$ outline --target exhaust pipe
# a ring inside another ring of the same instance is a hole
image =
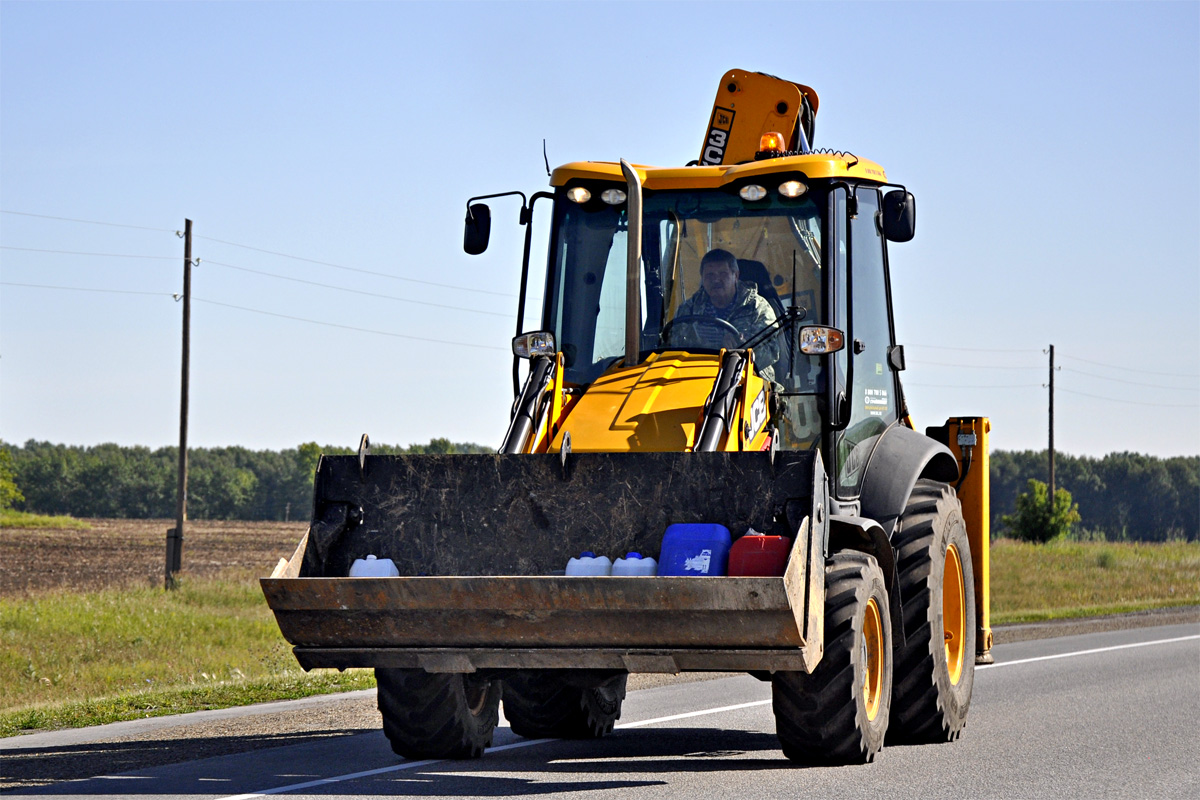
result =
[[[626,160],[620,159],[621,168],[627,182],[627,239],[628,240],[626,286],[625,366],[632,367],[639,362],[641,339],[641,323],[640,290],[642,223],[642,195],[640,178],[636,171]]]

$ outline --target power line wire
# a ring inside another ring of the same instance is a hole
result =
[[[1103,367],[1114,369],[1169,377],[1200,378],[1200,374],[1192,373],[1186,374],[1176,373],[1160,372],[1138,369],[1124,365],[1114,365],[1073,356],[1067,355],[1061,355],[1061,357]]]
[[[174,293],[166,292],[156,292],[79,287],[56,286],[2,281],[0,285],[9,286],[55,290],[85,292],[141,295],[174,297]]]
[[[170,233],[174,233],[175,229],[168,229],[134,225],[107,222],[74,218],[70,218],[25,212],[6,210],[0,210],[0,213],[14,215],[80,223],[132,229]]]
[[[408,303],[452,310],[462,312],[509,318],[511,314],[466,308],[457,306],[429,302],[342,287],[244,267],[227,263],[208,260],[203,260],[204,266],[218,266],[255,274],[333,290]]]
[[[1200,408],[1200,404],[1170,404],[1148,403],[1124,399],[1099,396],[1085,393],[1059,387],[1059,391],[1091,398],[1114,402],[1144,406],[1171,408],[1182,408],[1193,409]]]
[[[205,236],[196,236],[195,238],[263,253],[328,267],[402,281],[462,291],[505,297],[515,297],[515,294],[453,285],[411,278],[323,261]],[[179,233],[176,230],[64,217],[0,209],[0,213],[55,220],[168,233]],[[116,256],[116,254],[96,253],[79,253],[71,251],[43,250],[28,248],[7,247],[6,249],[65,254],[107,256]],[[168,258],[145,256],[121,256],[137,258]]]
[[[1045,367],[1037,366],[1005,366],[977,365],[953,363],[926,361],[918,359],[907,359],[908,363],[950,367],[955,367],[975,369],[1016,370],[1043,370]]]
[[[959,385],[931,384],[908,382],[906,381],[902,384],[906,387],[937,388],[987,389],[1002,389],[1033,388],[1040,387],[1041,384],[992,385]]]
[[[1179,391],[1187,391],[1191,392],[1200,391],[1200,389],[1196,388],[1148,384],[1138,381],[1132,381],[1100,375],[1068,367],[1060,367],[1064,371],[1079,374],[1099,379],[1126,384],[1150,388],[1154,388]]]
[[[225,303],[193,296],[194,301],[228,308],[280,318],[354,331],[431,343],[491,350],[505,351],[506,348],[447,340],[413,336],[404,334],[357,327],[287,315]],[[54,290],[103,293],[142,295],[179,298],[175,294],[167,292],[154,292],[75,287],[56,286],[0,281],[0,285]]]
[[[162,260],[177,260],[179,256],[164,256],[129,254],[122,254],[58,250],[5,246],[0,245],[0,250],[10,250],[14,251],[59,254],[102,257]]]
[[[984,352],[1007,353],[1025,353],[1040,352],[1040,350],[1031,348],[1017,349],[970,348],[928,345],[922,344],[907,344],[906,347],[914,347],[941,350],[946,350],[968,352]]]
[[[308,258],[218,239],[204,236],[197,236],[196,238],[267,254],[293,259],[299,261],[343,270],[414,283],[461,291],[471,292],[504,297],[516,297],[513,294],[447,284],[411,278],[323,261]]]
[[[194,301],[228,308],[280,318],[348,330],[430,343],[474,348],[480,349],[506,351],[506,348],[440,339],[428,338],[352,326],[304,318],[235,305],[193,296]]]

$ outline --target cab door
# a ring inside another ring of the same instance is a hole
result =
[[[872,186],[857,186],[854,191],[856,202],[849,204],[848,267],[844,294],[849,300],[846,357],[848,362],[847,403],[849,414],[848,425],[835,435],[836,493],[839,498],[850,499],[858,496],[867,463],[882,432],[896,421],[898,413],[897,381],[887,356],[894,341],[884,236],[882,232],[881,197],[879,190]]]

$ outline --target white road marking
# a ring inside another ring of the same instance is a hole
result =
[[[613,727],[621,729],[640,727],[669,721],[719,713],[771,704],[772,700],[763,700],[691,712],[690,712],[616,725]]]
[[[223,797],[218,800],[246,800],[373,776],[422,767],[447,761],[447,759],[431,759],[418,761],[410,761],[395,765],[261,790],[252,793]],[[1107,647],[977,666],[976,670],[1024,664],[1049,660],[1200,639],[1200,634],[1180,637]],[[771,704],[772,700],[762,700],[689,712],[616,725],[618,729],[642,727],[665,722],[762,706]],[[522,748],[561,740],[555,739],[534,739],[488,748],[488,753]]]
[[[1113,651],[1118,650],[1200,639],[1200,635],[1191,635],[1182,637],[1127,644],[1059,654],[977,666],[978,670],[1018,665],[1030,663]]]
[[[411,761],[391,766],[315,780],[238,795],[221,798],[218,800],[246,800],[291,791],[295,791],[355,779],[422,767],[447,761],[447,759],[427,759],[429,760]],[[553,739],[536,739],[517,742],[486,749],[488,753],[521,748],[559,740]]]

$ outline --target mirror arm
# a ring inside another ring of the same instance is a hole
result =
[[[520,223],[525,229],[521,276],[515,336],[521,335],[524,324],[530,256],[532,240],[532,224],[534,204],[540,199],[553,199],[553,195],[545,192],[537,192],[529,200],[522,192],[509,192],[498,195],[491,195],[475,199],[483,199],[516,194],[522,197],[522,204],[520,218]],[[521,359],[514,354],[512,372],[514,398],[520,394],[519,366]]]
[[[472,197],[467,200],[467,217],[473,219],[471,205],[477,201],[487,199],[510,196],[520,196],[522,200],[522,205],[521,212],[523,218],[526,212],[530,202],[524,192],[514,190],[506,192],[490,194],[480,196]]]

